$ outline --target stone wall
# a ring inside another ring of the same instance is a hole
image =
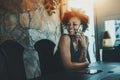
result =
[[[45,8],[44,7],[43,2],[44,0],[8,0],[0,0],[0,43],[4,42],[4,41],[9,39],[13,39],[17,41],[22,44],[25,48],[24,55],[24,61],[25,65],[26,75],[28,79],[31,78],[35,77],[40,76],[40,71],[39,64],[40,66],[39,61],[38,54],[35,50],[33,46],[35,43],[37,41],[41,39],[47,39],[51,40],[57,45],[59,38],[60,34],[60,14],[59,9],[60,8],[56,9],[56,13],[51,15],[51,16],[47,13]]]

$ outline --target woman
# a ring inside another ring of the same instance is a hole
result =
[[[61,36],[58,46],[58,49],[55,55],[55,56],[57,60],[58,69],[60,69],[60,68],[66,70],[81,69],[83,68],[88,67],[89,63],[86,56],[87,53],[88,39],[84,34],[84,33],[88,26],[87,24],[88,22],[88,17],[83,13],[77,10],[72,9],[74,10],[68,11],[66,12],[63,17],[62,21],[63,25],[65,25],[69,34],[65,34]],[[59,62],[60,65],[58,65]]]

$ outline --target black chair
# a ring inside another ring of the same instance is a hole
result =
[[[15,41],[11,40],[8,40],[4,42],[0,45],[0,49],[1,51],[4,55],[6,63],[7,73],[5,76],[9,79],[7,80],[26,80],[26,75],[24,65],[23,59],[23,55],[24,47],[22,45]]]
[[[35,48],[38,53],[39,58],[40,62],[41,75],[44,76],[48,74],[51,74],[55,72],[54,66],[55,68],[54,64],[55,66],[54,62],[54,58],[53,55],[55,54],[53,54],[55,46],[55,42],[54,44],[51,40],[46,39],[42,39],[42,40],[37,41],[34,45]]]
[[[6,78],[7,70],[7,65],[5,56],[1,49],[0,50],[0,80],[8,80],[7,76]]]

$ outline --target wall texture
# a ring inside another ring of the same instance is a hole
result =
[[[57,45],[59,38],[60,34],[61,36],[60,29],[60,14],[59,9],[60,8],[56,9],[56,13],[50,16],[48,14],[45,9],[43,4],[44,0],[0,0],[0,43],[1,43],[6,40],[11,39],[13,39],[17,41],[22,44],[25,48],[24,55],[24,59],[26,74],[28,79],[35,77],[40,76],[40,73],[38,53],[35,50],[33,46],[35,43],[37,41],[41,39],[47,39],[51,40]]]

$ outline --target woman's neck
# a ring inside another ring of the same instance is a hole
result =
[[[78,38],[76,37],[74,37],[72,38],[73,44],[75,51],[78,51]]]
[[[76,42],[78,42],[78,38],[77,37],[73,35],[74,36],[71,36],[73,41]]]

